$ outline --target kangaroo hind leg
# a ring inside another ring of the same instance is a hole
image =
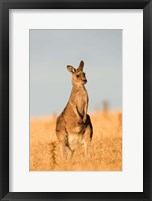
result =
[[[86,129],[83,135],[83,143],[85,151],[85,156],[88,157],[89,155],[89,151],[92,138],[93,132],[92,124],[90,119],[89,115],[87,115],[86,128]]]

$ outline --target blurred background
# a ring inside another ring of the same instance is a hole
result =
[[[108,107],[111,110],[122,110],[122,30],[101,30],[30,30],[30,116],[34,117],[55,115],[62,112],[62,111],[66,105],[70,95],[72,86],[71,79],[71,74],[67,71],[66,67],[68,64],[77,68],[82,59],[84,62],[84,69],[88,82],[85,86],[89,95],[89,112],[93,112],[102,109],[106,111]]]

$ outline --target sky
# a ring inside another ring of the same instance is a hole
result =
[[[105,100],[109,102],[109,107],[112,109],[122,109],[122,30],[106,30],[102,29],[92,30],[64,30],[30,30],[30,70],[30,116],[48,116],[53,114],[51,113],[61,113],[68,101],[72,88],[71,73],[67,71],[66,65],[71,65],[77,68],[82,59],[84,62],[84,70],[88,81],[85,86],[88,92],[89,98],[89,106],[88,111],[91,112],[98,109],[102,109],[102,102]]]

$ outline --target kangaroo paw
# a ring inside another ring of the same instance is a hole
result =
[[[80,120],[78,123],[78,125],[83,125],[84,124],[83,120]]]

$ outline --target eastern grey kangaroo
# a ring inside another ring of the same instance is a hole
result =
[[[83,144],[85,149],[85,155],[87,155],[88,149],[89,146],[92,138],[93,132],[92,124],[90,118],[91,117],[87,114],[88,106],[88,94],[84,84],[88,83],[85,74],[83,71],[84,63],[85,62],[81,61],[78,68],[76,70],[73,66],[69,65],[68,64],[67,69],[72,75],[72,89],[70,97],[68,102],[65,108],[62,113],[58,116],[56,124],[56,131],[57,137],[59,141],[61,153],[61,157],[63,158],[67,158],[67,152],[71,159],[72,157],[74,152],[78,146]]]

